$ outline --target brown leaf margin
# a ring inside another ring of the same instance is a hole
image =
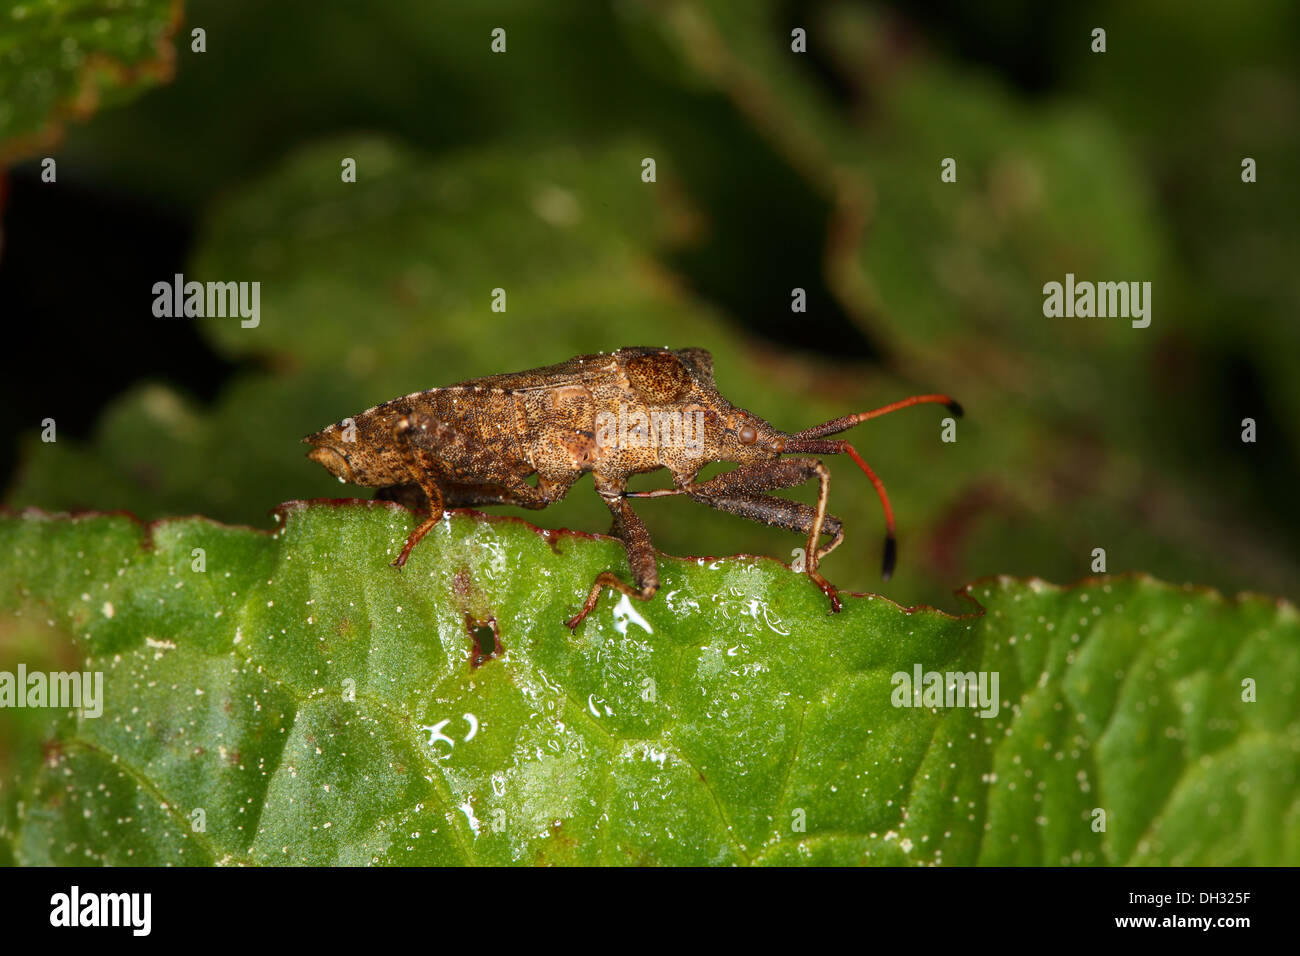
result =
[[[102,53],[90,54],[83,63],[73,94],[55,106],[42,128],[0,142],[0,171],[34,155],[57,146],[64,137],[67,124],[73,121],[85,121],[99,110],[101,82],[107,81],[121,87],[147,83],[151,85],[169,82],[175,75],[176,50],[173,42],[184,20],[184,0],[172,0],[170,21],[155,41],[155,56],[130,66]],[[0,190],[0,212],[2,212],[3,190]]]
[[[1069,584],[1059,585],[1036,576],[996,574],[979,577],[954,590],[953,595],[973,609],[963,613],[955,614],[924,604],[910,606],[871,592],[840,591],[841,596],[886,602],[905,614],[932,614],[955,621],[972,621],[984,616],[987,610],[974,595],[980,587],[1012,584],[1067,592],[1127,581],[1208,597],[1226,606],[1254,603],[1265,603],[1277,610],[1300,612],[1288,597],[1243,590],[1231,596],[1211,586],[1168,582],[1142,571],[1128,571],[1111,574],[1085,576]],[[80,521],[109,517],[127,518],[143,531],[139,548],[152,551],[155,532],[170,523],[199,520],[212,526],[273,536],[282,531],[289,516],[319,508],[351,508],[378,509],[415,514],[396,502],[357,498],[311,498],[286,501],[268,510],[279,527],[264,529],[242,524],[225,524],[199,514],[172,516],[147,521],[124,509],[50,512],[34,507],[18,509],[0,505],[0,518],[24,518],[75,523]],[[570,529],[544,529],[520,517],[486,513],[471,508],[447,510],[446,515],[468,516],[493,524],[518,524],[542,538],[555,550],[557,541],[566,538],[621,543],[620,539],[603,534]],[[703,555],[681,556],[668,555],[655,550],[659,560],[694,565],[701,561],[734,560],[755,563],[770,563],[789,572],[790,565],[770,556],[741,553],[724,556]]]

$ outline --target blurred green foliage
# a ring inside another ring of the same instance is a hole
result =
[[[53,143],[61,132],[61,123],[68,118],[86,118],[99,108],[121,103],[151,85],[170,78],[174,52],[171,41],[179,16],[177,0],[3,0],[0,4],[0,164]]]
[[[847,462],[833,462],[832,510],[847,520],[848,540],[825,564],[839,585],[955,608],[950,591],[977,575],[1006,572],[1069,581],[1089,572],[1093,548],[1106,548],[1109,570],[1145,569],[1163,578],[1297,595],[1300,504],[1289,492],[1300,469],[1300,280],[1295,275],[1297,207],[1295,9],[1282,2],[1235,9],[1113,2],[1050,17],[1045,41],[1060,74],[1050,94],[1029,95],[912,31],[891,7],[854,3],[502,3],[465,9],[413,3],[201,2],[187,4],[182,29],[206,28],[208,53],[179,52],[176,81],[71,131],[59,162],[94,181],[187,210],[203,224],[187,278],[262,281],[262,322],[255,330],[224,319],[204,323],[212,348],[245,361],[245,370],[209,408],[172,386],[147,382],[107,407],[92,441],[44,444],[31,434],[8,504],[61,508],[127,508],[144,517],[193,513],[266,527],[268,509],[285,498],[353,494],[303,458],[299,436],[396,394],[627,344],[710,347],[723,393],[781,427],[795,428],[920,391],[951,391],[968,409],[955,444],[940,443],[938,415],[922,408],[871,423],[850,434],[889,486],[901,524],[901,573],[883,587],[877,576],[881,519],[867,481]],[[643,508],[658,547],[672,554],[755,552],[788,558],[797,538],[668,499]],[[1140,331],[1119,320],[1043,318],[1041,286],[1069,272],[1083,279],[1152,281],[1153,325]],[[609,517],[582,482],[562,506],[526,517],[547,526],[604,530]],[[139,327],[121,331],[124,349],[155,321],[142,289]],[[793,286],[810,290],[809,315],[788,313]],[[1089,53],[1089,30],[1107,26],[1108,53]],[[1259,444],[1239,441],[1244,416],[1258,419]],[[1240,160],[1259,160],[1259,183],[1240,182]],[[641,157],[657,158],[658,183],[640,182]],[[807,29],[809,53],[790,52],[790,29]],[[339,181],[343,157],[358,158],[358,183]],[[507,29],[508,53],[491,53],[490,30]],[[957,183],[940,182],[940,160],[957,158]],[[507,289],[508,312],[489,311],[495,287]]]

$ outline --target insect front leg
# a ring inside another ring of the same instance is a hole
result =
[[[770,525],[807,534],[805,573],[829,599],[832,611],[840,611],[841,605],[836,588],[819,573],[819,561],[837,547],[843,539],[842,522],[826,512],[830,474],[822,462],[808,458],[789,458],[742,466],[702,483],[684,484],[682,490],[696,500],[711,507]],[[814,507],[764,494],[764,491],[797,486],[814,477],[819,479],[818,501]],[[833,538],[827,545],[819,547],[821,534],[830,534]]]
[[[640,600],[648,600],[657,592],[659,585],[656,556],[647,529],[624,495],[622,487],[615,489],[609,486],[601,487],[598,483],[598,489],[614,517],[611,533],[623,540],[635,586],[628,585],[611,572],[601,572],[595,579],[585,602],[579,613],[566,622],[571,631],[594,609],[605,586]]]

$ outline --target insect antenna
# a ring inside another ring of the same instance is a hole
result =
[[[861,423],[901,409],[924,403],[944,404],[955,417],[963,416],[963,409],[954,399],[944,394],[926,394],[909,397],[870,411],[844,416],[793,434],[796,439],[810,439],[821,438],[842,432]]]
[[[892,576],[896,563],[897,551],[894,513],[883,482],[852,445],[844,440],[804,439],[794,436],[794,440],[786,442],[784,452],[807,453],[821,455],[848,454],[866,475],[873,485],[881,502],[886,524],[886,535],[882,565],[882,578],[887,580]]]
[[[825,436],[837,434],[865,421],[914,405],[928,403],[944,404],[957,418],[963,415],[961,405],[943,393],[912,396],[870,411],[841,417],[793,434],[784,444],[783,453],[848,454],[870,480],[881,502],[886,524],[886,533],[882,564],[882,578],[888,580],[893,574],[897,557],[896,531],[894,514],[883,482],[852,445],[846,440],[828,440]]]

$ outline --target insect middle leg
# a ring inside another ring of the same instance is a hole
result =
[[[611,572],[602,572],[595,578],[584,605],[577,614],[566,622],[571,631],[594,609],[605,586],[639,600],[649,600],[659,589],[659,580],[654,549],[645,525],[632,508],[621,488],[601,487],[598,481],[598,489],[614,517],[611,533],[623,541],[635,585],[629,585]]]

